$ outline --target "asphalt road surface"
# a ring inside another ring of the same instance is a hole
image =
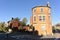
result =
[[[13,34],[8,34],[0,33],[0,40],[60,40],[60,38],[43,38],[33,35],[35,36],[32,35],[27,35],[29,34],[26,35],[22,35],[24,34],[20,35],[16,34],[17,35]]]

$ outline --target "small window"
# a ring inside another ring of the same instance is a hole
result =
[[[50,12],[51,14],[50,9],[47,9],[49,10],[49,14]]]
[[[40,12],[43,12],[43,8],[39,9],[42,11]]]
[[[36,8],[35,7],[34,12],[36,12]]]
[[[50,16],[48,16],[49,18],[50,20]]]
[[[34,16],[34,21],[36,21],[36,16]]]
[[[35,9],[34,12],[36,11]]]
[[[51,19],[50,14],[48,17],[50,21]]]

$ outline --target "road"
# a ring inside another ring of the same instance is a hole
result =
[[[13,34],[8,34],[0,33],[0,40],[60,40],[60,38],[42,38],[38,36],[32,35],[27,35],[29,34],[25,35],[21,34],[23,35],[15,34],[17,35]]]

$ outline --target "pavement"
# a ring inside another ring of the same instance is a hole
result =
[[[41,38],[60,38],[60,33],[55,33],[51,36],[44,36]]]

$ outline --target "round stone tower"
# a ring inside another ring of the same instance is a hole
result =
[[[36,6],[32,8],[32,15],[30,19],[30,25],[33,25],[36,31],[37,30],[38,31],[38,35],[52,35],[52,24],[51,17],[51,13],[50,9],[51,10],[49,1],[46,6]]]

